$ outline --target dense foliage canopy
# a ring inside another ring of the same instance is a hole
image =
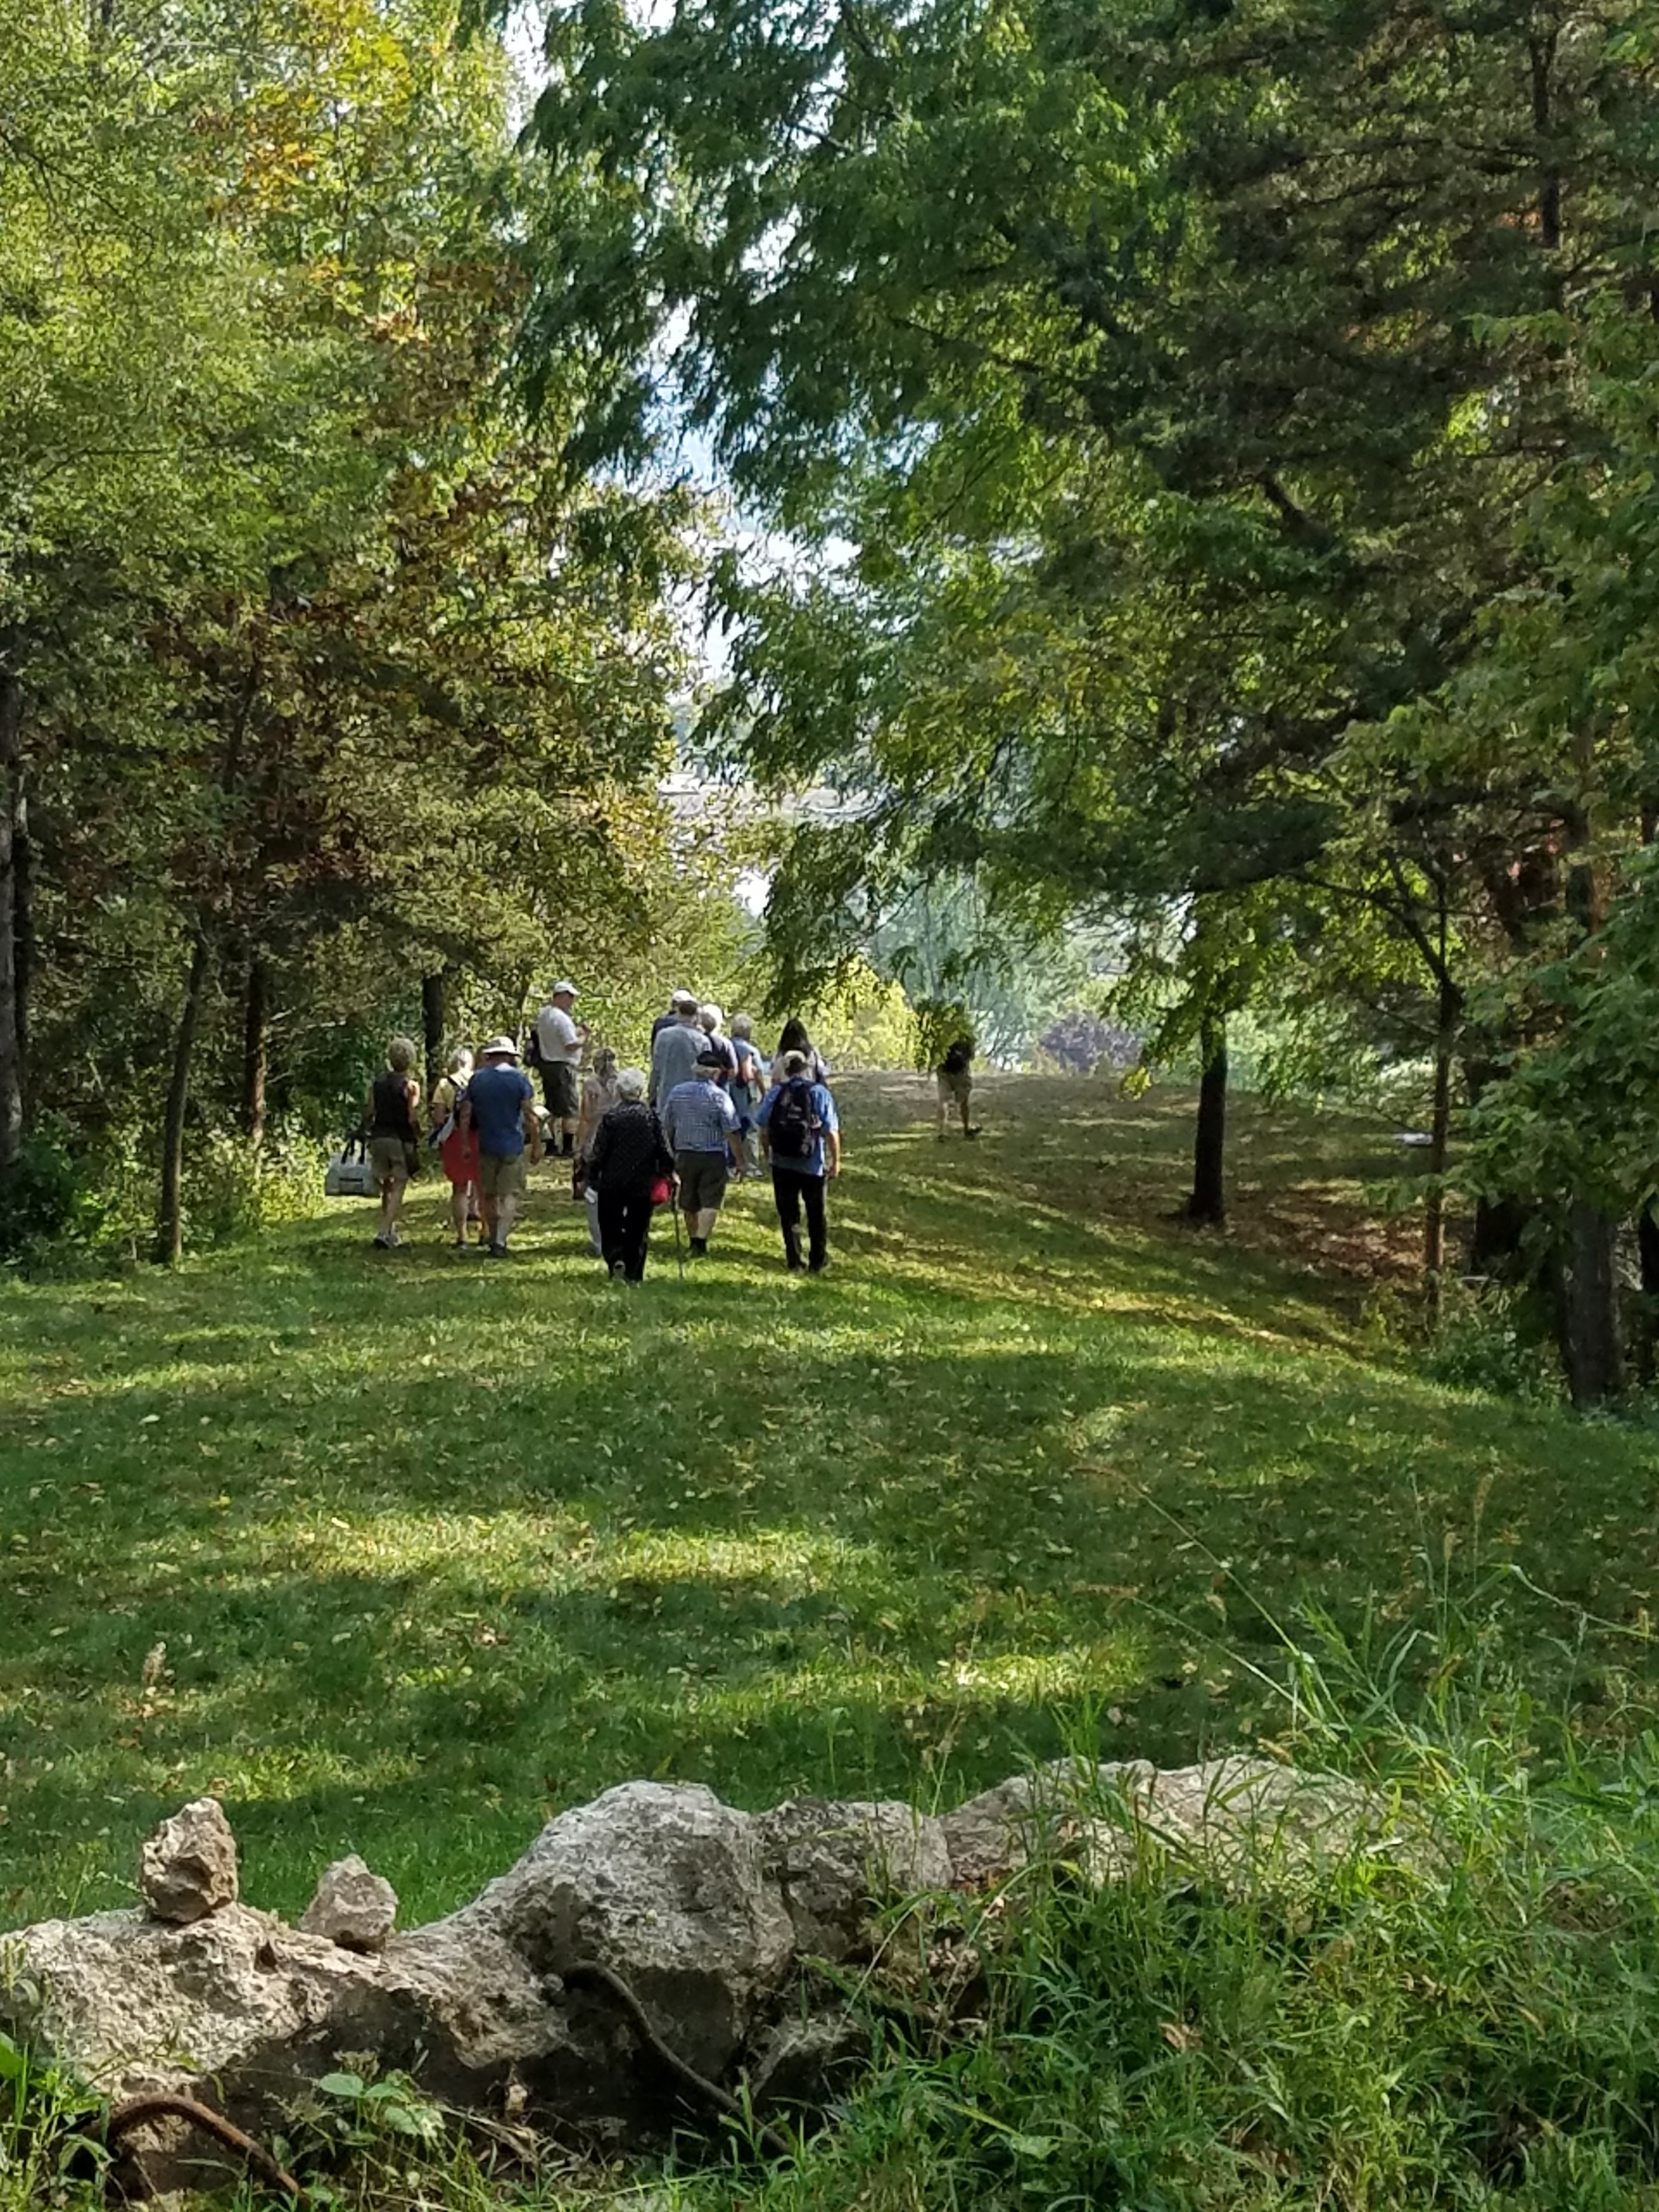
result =
[[[733,635],[726,729],[751,772],[781,788],[829,785],[842,803],[800,829],[772,899],[774,942],[800,975],[866,936],[919,878],[971,876],[1003,921],[1048,929],[1078,917],[1133,917],[1173,1025],[1220,1066],[1226,1014],[1265,992],[1381,1049],[1437,1061],[1437,1166],[1443,1165],[1456,1071],[1480,1110],[1483,1233],[1527,1218],[1580,1395],[1617,1387],[1612,1222],[1651,1198],[1659,1135],[1644,1097],[1614,1168],[1581,1110],[1621,1064],[1594,1065],[1601,1029],[1571,1017],[1642,924],[1640,854],[1656,817],[1645,605],[1659,277],[1647,213],[1659,181],[1655,25],[1637,0],[858,0],[826,10],[753,0],[651,11],[586,0],[554,11],[537,134],[556,179],[587,180],[580,227],[544,259],[531,324],[550,362],[579,336],[594,365],[585,450],[641,450],[668,402],[706,431],[746,496],[791,543],[782,562],[727,561],[719,597]]]
[[[0,1165],[16,1218],[64,1132],[143,1189],[161,1158],[163,1253],[179,1248],[182,1150],[237,1113],[257,1146],[268,1112],[345,1114],[391,1019],[418,1023],[424,985],[430,1053],[459,1022],[514,1025],[555,962],[602,970],[613,999],[643,990],[645,939],[686,905],[656,787],[684,659],[675,599],[696,560],[697,513],[684,494],[574,472],[562,449],[581,394],[580,366],[547,373],[532,416],[510,374],[523,301],[522,240],[551,214],[538,179],[510,150],[508,64],[493,41],[459,42],[445,8],[345,0],[87,12],[67,4],[0,6]]]

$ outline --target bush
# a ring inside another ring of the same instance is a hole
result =
[[[74,1222],[84,1193],[82,1181],[67,1151],[44,1137],[31,1139],[16,1164],[0,1176],[0,1261],[14,1261],[27,1256],[37,1244],[61,1237]]]
[[[1421,1369],[1431,1379],[1455,1387],[1536,1402],[1553,1401],[1563,1395],[1559,1364],[1553,1346],[1532,1324],[1532,1304],[1524,1292],[1497,1284],[1468,1287],[1449,1280],[1445,1286],[1439,1329],[1421,1356]]]
[[[258,1154],[250,1151],[246,1139],[221,1131],[209,1132],[191,1152],[185,1177],[186,1243],[194,1249],[212,1248],[249,1240],[313,1212],[322,1198],[325,1164],[317,1143],[303,1133],[284,1127],[269,1134]]]

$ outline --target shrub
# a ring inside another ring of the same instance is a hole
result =
[[[1532,1324],[1532,1305],[1524,1291],[1500,1285],[1464,1285],[1450,1281],[1445,1286],[1439,1328],[1421,1355],[1421,1369],[1433,1380],[1455,1387],[1538,1402],[1557,1400],[1563,1391],[1559,1362],[1553,1348]]]
[[[259,1152],[250,1152],[246,1139],[217,1130],[207,1133],[191,1154],[185,1183],[187,1242],[195,1248],[213,1248],[250,1239],[313,1212],[322,1194],[325,1163],[315,1141],[285,1127],[270,1133]]]
[[[0,1261],[14,1261],[27,1257],[36,1245],[59,1238],[74,1223],[84,1195],[82,1181],[67,1150],[46,1137],[35,1137],[27,1142],[19,1160],[0,1176]]]

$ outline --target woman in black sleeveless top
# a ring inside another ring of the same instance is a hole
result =
[[[374,1079],[367,1103],[370,1127],[370,1161],[381,1197],[380,1225],[374,1241],[381,1249],[394,1249],[399,1241],[396,1225],[407,1182],[418,1160],[419,1131],[416,1115],[420,1091],[410,1073],[416,1057],[416,1047],[408,1037],[392,1037],[387,1047],[388,1069]]]

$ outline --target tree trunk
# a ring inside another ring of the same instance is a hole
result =
[[[13,819],[14,910],[13,914],[15,1020],[25,1130],[32,1121],[31,1087],[32,1062],[30,1048],[32,999],[36,947],[34,919],[35,848],[30,835],[27,787],[20,763],[16,781]]]
[[[21,685],[15,672],[0,663],[0,1173],[14,1166],[21,1155],[25,1127],[23,1006],[19,992],[19,913],[27,902],[19,897],[19,872],[24,864],[17,828],[22,702]]]
[[[445,975],[441,970],[422,975],[422,988],[425,1074],[425,1095],[429,1101],[445,1072],[441,1063],[447,1018]]]
[[[156,1260],[162,1265],[176,1265],[182,1254],[182,1159],[184,1131],[194,1044],[211,966],[211,951],[206,927],[200,926],[196,933],[184,1000],[175,1039],[173,1068],[164,1119],[161,1198],[156,1240]]]
[[[264,955],[256,951],[250,958],[246,994],[241,1121],[251,1148],[257,1152],[263,1144],[265,1126],[270,1030],[270,974]]]
[[[1616,1224],[1583,1200],[1571,1202],[1556,1272],[1557,1334],[1572,1403],[1581,1410],[1616,1400],[1624,1388],[1615,1253]]]
[[[1637,1224],[1642,1305],[1639,1355],[1641,1380],[1645,1386],[1654,1382],[1656,1370],[1656,1352],[1659,1347],[1659,1218],[1651,1202],[1642,1209]]]
[[[1184,1212],[1190,1221],[1220,1226],[1225,1222],[1224,1175],[1228,1073],[1228,1059],[1224,1015],[1206,1018],[1200,1032],[1203,1061],[1194,1141],[1193,1190]]]
[[[1443,973],[1439,985],[1429,1165],[1431,1178],[1425,1208],[1424,1246],[1425,1283],[1431,1323],[1437,1325],[1441,1314],[1446,1254],[1445,1182],[1449,1156],[1451,1110],[1451,1086],[1455,1038],[1462,1006],[1462,995],[1455,984]]]

